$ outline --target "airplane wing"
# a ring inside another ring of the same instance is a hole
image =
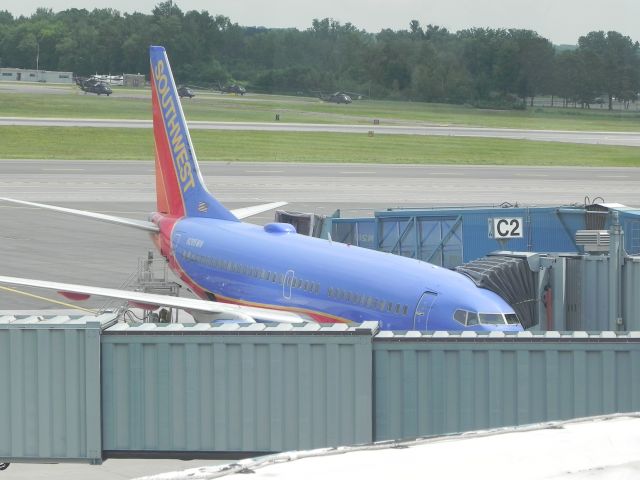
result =
[[[159,232],[159,228],[151,222],[147,221],[131,219],[86,211],[32,202],[1,197],[0,196],[0,201],[4,201],[17,204],[41,208],[59,212],[62,213],[75,215],[102,221],[136,228],[154,232]]]
[[[142,304],[157,307],[164,306],[182,309],[186,311],[199,313],[220,314],[236,320],[253,323],[258,322],[291,323],[307,322],[308,320],[292,312],[259,308],[204,300],[115,289],[48,281],[4,276],[0,276],[0,284],[41,288],[56,291],[66,294],[70,293],[111,298],[125,300],[137,304]]]
[[[156,233],[159,232],[159,228],[153,223],[148,221],[132,219],[68,208],[2,197],[0,197],[0,201],[4,201],[16,204],[34,207],[41,208],[62,213],[69,214],[120,225],[132,227]],[[275,202],[258,205],[231,210],[231,213],[239,219],[243,219],[266,211],[278,208],[287,204],[287,202]]]

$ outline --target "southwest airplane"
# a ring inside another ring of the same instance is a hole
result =
[[[94,295],[118,298],[145,305],[177,307],[190,311],[197,320],[210,321],[212,317],[241,322],[280,322],[359,323],[370,320],[378,321],[383,330],[485,330],[518,331],[523,330],[512,308],[497,294],[478,287],[464,275],[417,260],[297,234],[290,224],[272,223],[263,227],[241,222],[242,218],[280,206],[282,202],[229,211],[208,192],[202,179],[168,60],[163,46],[150,46],[157,203],[157,211],[148,222],[17,200],[4,200],[105,221],[150,232],[154,244],[180,279],[202,300],[10,277],[0,277],[0,283],[47,288],[82,296]]]

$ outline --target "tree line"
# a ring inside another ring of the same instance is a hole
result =
[[[0,11],[0,66],[26,68],[71,71],[78,75],[98,73],[149,73],[147,45],[158,44],[167,47],[177,81],[194,85],[214,86],[232,81],[243,83],[255,91],[309,94],[339,90],[357,92],[377,98],[467,104],[492,107],[522,108],[537,96],[550,95],[561,99],[564,105],[588,106],[595,102],[605,102],[611,110],[614,98],[627,104],[636,100],[640,89],[640,51],[638,42],[618,32],[593,31],[579,38],[576,46],[560,48],[532,30],[476,28],[452,32],[434,25],[421,26],[418,20],[412,20],[405,31],[384,30],[372,33],[329,19],[314,19],[306,30],[240,26],[224,16],[193,10],[184,12],[171,0],[157,4],[151,14],[121,13],[112,9],[70,9],[56,13],[48,9],[39,9],[31,16],[13,17],[8,11]]]

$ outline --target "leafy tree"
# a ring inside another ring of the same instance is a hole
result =
[[[549,41],[531,30],[476,28],[454,33],[435,25],[422,26],[417,19],[410,20],[405,31],[385,29],[374,34],[330,18],[314,19],[308,29],[270,29],[262,27],[243,27],[222,15],[194,10],[183,12],[174,0],[166,0],[156,5],[151,14],[124,14],[112,9],[70,9],[55,13],[49,9],[38,9],[32,16],[15,18],[7,11],[0,11],[0,65],[27,68],[39,67],[54,70],[68,70],[80,75],[129,72],[147,73],[149,68],[147,48],[151,44],[163,44],[170,53],[174,73],[178,82],[212,86],[234,80],[270,92],[311,92],[346,90],[371,94],[378,98],[412,99],[421,101],[467,103],[491,106],[513,106],[514,99],[521,98],[520,105],[540,94],[550,93],[564,98],[566,102],[588,106],[597,97],[607,94],[610,108],[614,97],[627,104],[636,100],[640,85],[639,45],[618,32],[592,32],[580,38],[578,48],[563,46],[556,51]]]
[[[638,42],[634,43],[630,38],[614,31],[607,32],[596,31],[579,38],[579,52],[582,56],[589,73],[592,77],[596,88],[607,95],[609,110],[612,110],[613,97],[623,97],[627,98],[632,91],[637,92],[640,87],[638,74],[639,70],[638,55]]]
[[[529,96],[533,107],[533,101],[535,96],[542,93],[548,93],[551,88],[551,81],[553,69],[553,59],[555,53],[552,44],[548,40],[541,37],[535,32],[528,30],[510,30],[509,33],[512,40],[516,47],[516,55],[518,71],[515,81],[515,91],[523,100]]]

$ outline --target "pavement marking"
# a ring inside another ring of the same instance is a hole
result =
[[[20,290],[4,286],[0,286],[0,290],[3,290],[8,292],[15,293],[21,295],[26,296],[40,300],[42,300],[69,308],[85,311],[94,315],[98,313],[97,310],[93,310],[82,307],[64,302],[46,297],[41,296],[30,293]]]
[[[534,177],[548,177],[551,175],[545,174],[540,174],[522,173],[516,173],[515,176]]]
[[[83,168],[43,168],[40,170],[45,171],[85,171],[85,169]]]
[[[245,170],[245,173],[255,173],[259,174],[268,173],[283,173],[283,171],[281,170]]]
[[[608,179],[622,178],[626,179],[630,177],[627,175],[604,175],[600,177],[603,178],[610,178]]]

